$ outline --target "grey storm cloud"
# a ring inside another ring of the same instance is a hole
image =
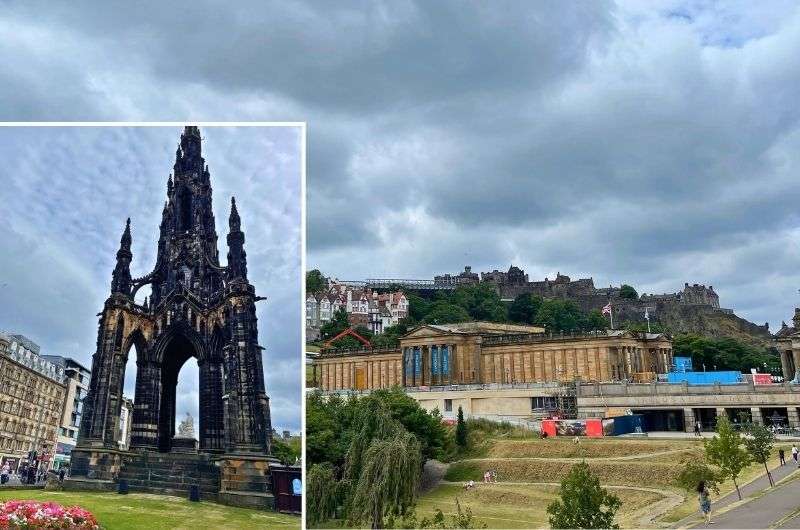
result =
[[[594,277],[597,284],[628,282],[645,292],[675,291],[686,281],[713,284],[724,304],[751,320],[777,325],[798,301],[798,156],[800,13],[794,2],[619,1],[570,2],[272,2],[126,4],[7,2],[0,16],[0,57],[4,65],[0,112],[5,119],[124,119],[300,120],[308,122],[308,264],[337,277],[408,276],[425,278],[469,264],[479,270],[521,265],[535,278],[561,273]]]
[[[0,321],[2,328],[25,334],[40,344],[45,353],[73,356],[90,368],[96,342],[97,316],[110,290],[110,278],[126,217],[132,218],[133,246],[132,275],[143,276],[154,267],[161,211],[166,197],[166,185],[181,132],[181,127],[0,127],[0,157],[4,161],[0,173],[0,198],[5,210],[0,226],[0,244],[4,248],[0,281]],[[274,426],[297,431],[300,427],[301,275],[301,127],[201,127],[214,193],[214,206],[222,262],[226,254],[225,237],[231,196],[236,196],[246,238],[249,278],[266,301],[258,303],[257,312],[268,393],[272,400]],[[198,418],[198,376],[196,363],[188,363],[180,375],[178,391],[178,413],[190,412]],[[124,392],[132,398],[135,387],[135,355],[130,355],[126,372]],[[148,292],[145,288],[136,296],[140,302]]]

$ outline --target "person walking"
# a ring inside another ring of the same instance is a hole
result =
[[[798,463],[798,449],[796,444],[793,444],[791,451],[792,453],[792,457],[796,465],[797,464],[799,468],[800,467],[800,463]]]
[[[59,484],[62,484],[66,473],[66,470],[64,465],[62,465],[59,470],[58,472],[58,476]]]
[[[783,448],[779,448],[778,452],[779,456],[779,461],[781,466],[783,466],[786,464],[785,459],[785,452]]]
[[[704,518],[707,525],[712,524],[711,517],[711,506],[710,495],[704,481],[700,481],[697,488],[698,495],[698,499],[700,510]]]
[[[10,471],[10,467],[6,461],[6,464],[5,462],[0,470],[0,484],[5,485],[9,480]]]
[[[701,431],[702,426],[700,421],[697,421],[695,425],[695,436],[702,436]]]

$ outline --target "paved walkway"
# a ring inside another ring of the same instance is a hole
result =
[[[712,503],[712,527],[719,528],[766,528],[790,514],[800,506],[800,482],[794,481],[787,484],[779,486],[757,499],[749,501],[715,517],[715,513],[739,500],[735,490]],[[769,482],[765,474],[745,485],[740,487],[743,499],[753,496],[769,487]],[[789,460],[785,466],[781,466],[771,469],[773,479],[776,483],[799,469]],[[698,512],[676,523],[673,527],[678,528],[706,527],[701,518]]]

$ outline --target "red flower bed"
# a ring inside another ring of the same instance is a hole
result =
[[[96,530],[100,528],[95,517],[89,512],[78,506],[64,507],[57,503],[51,502],[39,502],[27,500],[21,501],[10,501],[0,504],[0,529],[31,529],[35,528],[48,529]]]

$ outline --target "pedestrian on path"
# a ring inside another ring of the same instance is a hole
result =
[[[710,495],[708,489],[706,488],[705,481],[700,481],[697,488],[698,496],[698,500],[700,508],[702,514],[705,519],[707,525],[712,524],[711,517],[711,506]]]
[[[793,444],[791,452],[792,452],[792,456],[794,460],[795,464],[797,464],[799,468],[800,467],[800,463],[798,463],[798,449],[796,444]]]
[[[701,431],[702,428],[701,423],[700,421],[697,421],[695,425],[695,436],[702,436]]]
[[[779,457],[780,465],[783,466],[786,464],[785,459],[785,452],[783,448],[779,448],[778,455],[779,453]]]
[[[6,463],[5,463],[0,471],[0,484],[4,485],[5,484],[9,481],[10,470],[10,466]]]

